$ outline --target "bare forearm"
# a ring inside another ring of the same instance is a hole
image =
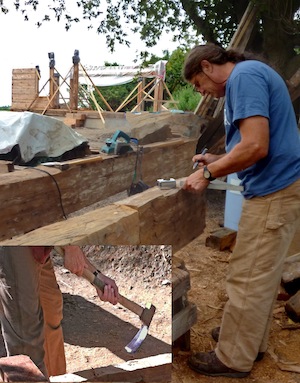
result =
[[[223,156],[216,161],[208,165],[208,167],[212,175],[216,178],[225,176],[242,170],[247,168],[251,166],[261,159],[265,155],[260,152],[258,147],[254,145],[249,146],[242,143],[239,143],[234,147],[232,151]]]

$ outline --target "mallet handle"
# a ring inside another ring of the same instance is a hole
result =
[[[144,308],[139,305],[138,304],[119,294],[119,298],[118,302],[123,306],[140,317],[141,317],[142,314],[144,310]],[[86,269],[84,269],[83,273],[83,277],[84,277],[91,283],[95,286],[98,287],[103,293],[104,289],[105,283],[91,272],[90,270]]]

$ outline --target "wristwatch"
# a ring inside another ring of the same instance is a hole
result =
[[[215,180],[217,178],[212,177],[211,173],[208,169],[207,166],[204,166],[203,171],[203,177],[208,180],[211,181]]]

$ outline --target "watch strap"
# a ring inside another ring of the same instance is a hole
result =
[[[204,173],[208,173],[209,175],[209,177],[205,177],[207,180],[212,181],[216,179],[216,178],[212,176],[210,171],[209,170],[206,165],[205,165],[203,169],[204,171]]]

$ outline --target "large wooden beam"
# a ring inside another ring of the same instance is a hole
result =
[[[66,245],[70,244],[79,245],[97,244],[128,245],[149,244],[153,245],[166,244],[174,246],[172,251],[176,251],[190,242],[203,232],[205,225],[205,194],[195,195],[179,189],[162,190],[156,186],[145,191],[111,205],[69,219],[36,229],[24,235],[0,242],[0,245]]]
[[[72,213],[128,189],[132,183],[136,158],[136,153],[129,153],[122,156],[109,156],[105,154],[79,161],[64,163],[60,169],[64,170],[42,166],[20,170],[20,167],[13,172],[5,174],[0,174],[0,203],[1,207],[0,230],[0,240],[7,239],[55,222],[64,220],[64,215],[68,217]],[[143,161],[142,165],[144,182],[150,186],[155,185],[158,178],[183,177],[191,173],[191,159],[195,151],[196,139],[175,139],[167,142],[145,145],[144,150]]]
[[[81,371],[72,374],[68,374],[52,377],[50,382],[80,382],[87,381],[91,382],[95,381],[102,382],[143,382],[147,383],[160,382],[167,383],[171,382],[172,353],[168,354],[163,354],[140,359],[131,360],[117,365],[113,365],[105,367]]]

